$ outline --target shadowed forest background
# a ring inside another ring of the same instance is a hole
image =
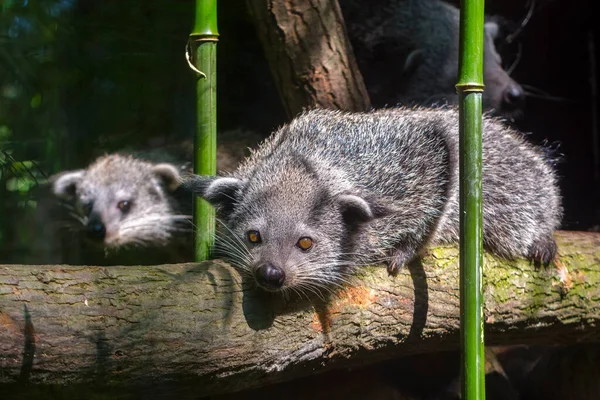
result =
[[[100,154],[125,149],[158,149],[191,140],[195,127],[195,78],[184,59],[185,45],[192,25],[194,1],[141,1],[111,2],[66,0],[50,1],[4,0],[0,26],[0,263],[21,262],[29,251],[28,244],[39,229],[30,220],[39,196],[39,187],[50,175],[63,170],[84,167]],[[537,95],[527,97],[523,116],[512,122],[522,131],[530,133],[532,141],[557,147],[564,159],[558,166],[566,213],[563,230],[593,230],[600,222],[597,187],[597,167],[594,163],[594,143],[596,111],[590,98],[597,87],[590,75],[595,53],[593,47],[596,36],[586,2],[540,1],[515,44],[497,44],[506,69],[516,61],[512,77]],[[254,27],[243,1],[228,1],[219,3],[218,88],[218,133],[237,130],[234,136],[254,131],[251,141],[263,137],[287,120]],[[526,1],[486,1],[486,13],[500,16],[517,26],[527,13]]]

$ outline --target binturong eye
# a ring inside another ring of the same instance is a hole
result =
[[[313,246],[313,242],[311,238],[307,237],[303,237],[299,239],[296,245],[298,247],[302,250],[305,251],[309,250]]]
[[[129,211],[131,206],[131,202],[129,201],[123,200],[125,201],[120,201],[117,205],[117,206],[123,213],[127,213]]]
[[[92,202],[87,202],[82,205],[82,211],[85,216],[89,216],[92,210],[93,206]]]
[[[261,237],[259,232],[255,230],[252,230],[247,232],[247,237],[250,243],[260,243],[261,241]]]

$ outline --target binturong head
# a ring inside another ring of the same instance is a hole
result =
[[[508,118],[520,117],[523,112],[525,104],[525,92],[521,85],[513,79],[502,66],[502,59],[495,46],[494,41],[498,39],[500,34],[500,28],[497,22],[489,21],[484,24],[484,51],[483,68],[485,88],[483,102],[485,107],[492,108],[498,114]]]
[[[52,192],[69,207],[75,230],[83,235],[88,242],[106,250],[115,250],[127,247],[163,247],[169,244],[173,234],[182,229],[180,225],[184,222],[189,223],[189,216],[175,215],[171,198],[172,193],[179,187],[179,172],[174,165],[166,163],[154,164],[126,155],[112,154],[99,158],[86,169],[64,172],[51,178]]]
[[[313,293],[320,297],[341,287],[350,280],[353,268],[361,262],[355,251],[355,242],[367,239],[366,230],[369,222],[384,215],[388,210],[355,193],[331,193],[317,178],[301,168],[286,168],[283,173],[275,173],[266,177],[255,174],[250,180],[231,177],[206,177],[193,175],[185,178],[183,185],[215,206],[222,226],[217,235],[215,249],[226,256],[232,264],[253,278],[258,286],[270,292],[282,292],[291,291],[306,295]]]

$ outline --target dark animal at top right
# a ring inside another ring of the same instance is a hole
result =
[[[353,48],[373,105],[377,107],[401,104],[426,106],[457,102],[456,86],[458,73],[459,27],[459,10],[454,6],[439,0],[382,0],[371,2],[360,0],[342,0],[340,2]],[[493,41],[500,35],[500,25],[496,22],[488,19],[485,24],[483,74],[484,85],[483,104],[485,109],[508,119],[518,118],[523,112],[525,93],[521,85],[511,78],[502,66],[502,61]]]

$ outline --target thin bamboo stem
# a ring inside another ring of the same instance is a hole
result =
[[[475,400],[485,399],[483,290],[482,285],[483,252],[482,245],[482,118],[484,19],[484,0],[462,0],[461,4],[460,23],[459,68],[458,90],[460,119],[459,125],[460,139],[459,143],[460,155],[460,291],[461,321],[461,335],[462,399]]]
[[[216,175],[216,49],[218,37],[217,20],[217,0],[196,0],[196,12],[194,29],[190,36],[191,49],[195,68],[199,71],[197,82],[197,126],[195,139],[194,172],[200,175]],[[208,259],[213,241],[215,228],[215,218],[214,209],[205,200],[195,197],[194,202],[195,248],[195,261],[202,261]]]

